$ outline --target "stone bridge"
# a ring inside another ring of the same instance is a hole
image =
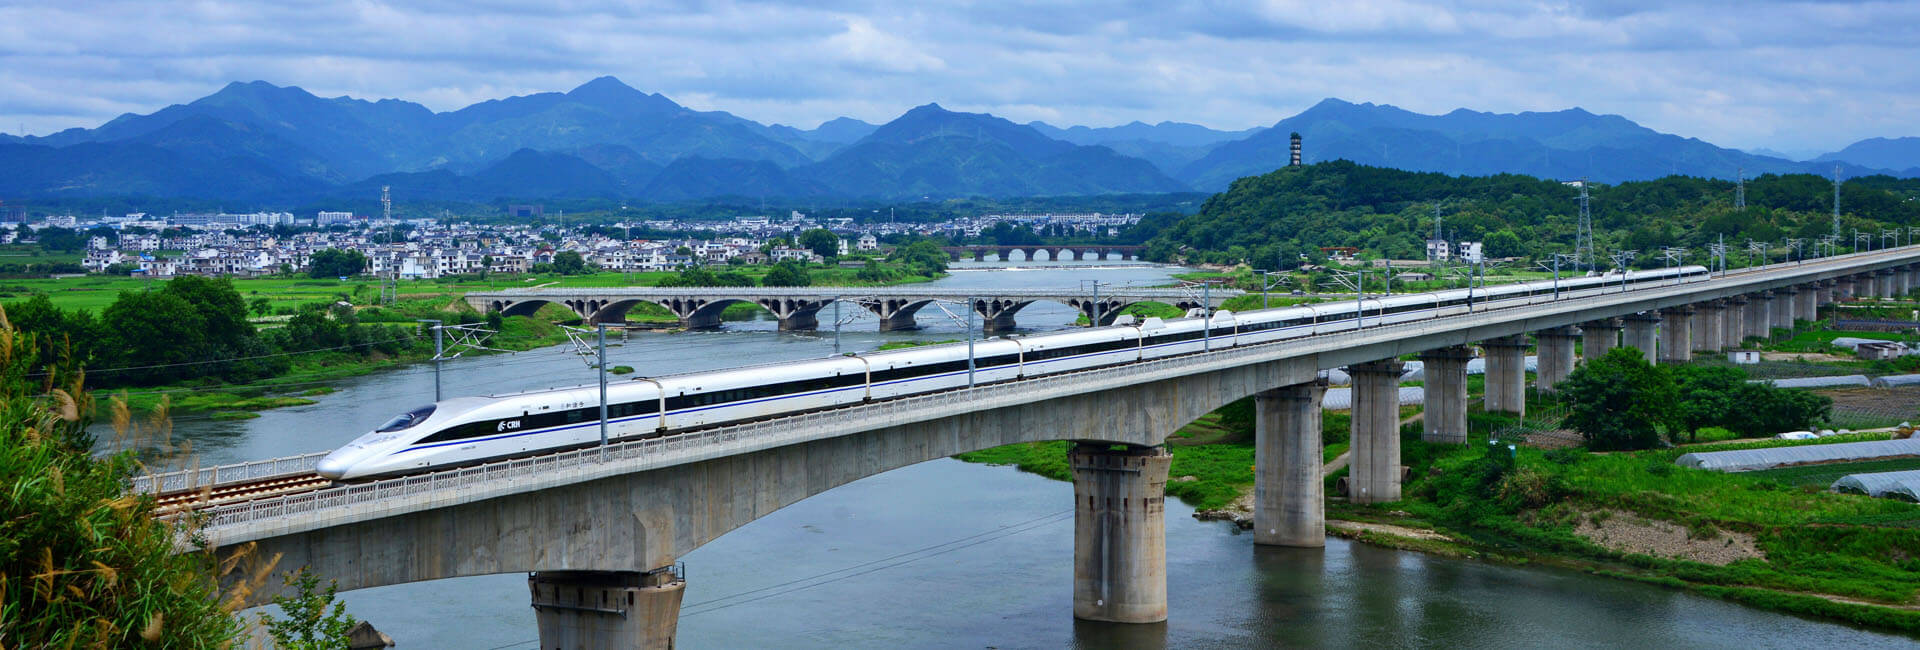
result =
[[[1137,245],[1012,245],[1008,246],[956,246],[942,247],[953,262],[968,258],[974,261],[984,261],[989,253],[1004,261],[1010,259],[1010,253],[1019,252],[1027,261],[1036,261],[1041,253],[1045,253],[1050,261],[1074,260],[1104,260],[1113,255],[1120,255],[1123,260],[1137,260],[1146,247]]]
[[[684,328],[711,329],[721,326],[721,313],[729,304],[755,303],[778,317],[780,330],[809,330],[817,328],[819,313],[836,301],[850,303],[879,317],[881,331],[917,328],[916,313],[936,302],[971,305],[989,334],[1015,329],[1015,313],[1037,301],[1050,301],[1073,307],[1091,320],[1110,325],[1126,306],[1142,302],[1160,302],[1186,310],[1200,307],[1204,295],[1217,307],[1242,291],[1218,288],[1204,294],[1197,290],[1119,288],[1100,291],[1097,301],[1090,290],[987,290],[975,292],[908,287],[663,287],[547,288],[468,293],[465,300],[478,311],[529,316],[547,304],[561,305],[588,323],[621,324],[631,308],[643,302],[660,305],[676,315]]]

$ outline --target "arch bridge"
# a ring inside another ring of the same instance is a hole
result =
[[[1026,261],[1036,261],[1043,252],[1049,261],[1105,260],[1114,255],[1120,255],[1122,260],[1138,260],[1146,247],[1137,245],[981,245],[977,246],[954,246],[942,247],[952,262],[967,259],[975,261],[985,261],[987,255],[992,254],[1002,261],[1009,260],[1012,253],[1019,252]]]
[[[1095,293],[1076,289],[996,290],[973,292],[917,287],[638,287],[560,288],[556,287],[468,293],[464,299],[478,311],[528,316],[549,304],[560,305],[588,323],[622,324],[630,310],[641,303],[654,303],[672,312],[686,329],[711,329],[721,326],[721,313],[727,306],[738,303],[756,304],[777,316],[780,330],[809,330],[817,328],[819,312],[837,301],[850,303],[878,315],[881,331],[916,328],[916,313],[935,302],[966,303],[980,316],[988,333],[1011,331],[1016,327],[1015,314],[1033,302],[1048,301],[1068,305],[1099,324],[1111,324],[1126,306],[1142,302],[1160,302],[1184,309],[1198,308],[1207,299],[1216,308],[1242,291],[1216,288],[1205,294],[1190,289],[1114,288]]]

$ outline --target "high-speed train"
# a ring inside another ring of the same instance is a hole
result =
[[[1689,266],[1465,289],[1375,297],[1236,313],[1220,310],[1207,317],[1199,309],[1180,319],[1119,320],[1115,325],[1028,336],[991,338],[974,343],[972,381],[984,384],[1360,328],[1497,308],[1704,279],[1710,274],[1705,267]],[[965,387],[969,381],[968,345],[957,343],[618,381],[607,387],[609,440],[666,436],[698,428]],[[336,480],[401,474],[599,443],[599,388],[595,384],[512,394],[448,399],[407,411],[323,458],[316,467],[319,474]]]

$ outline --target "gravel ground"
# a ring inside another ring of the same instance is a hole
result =
[[[1631,513],[1606,510],[1607,517],[1598,525],[1594,524],[1591,516],[1582,518],[1574,532],[1600,545],[1618,551],[1686,560],[1722,566],[1747,558],[1763,559],[1751,535],[1723,530],[1711,539],[1693,539],[1686,528],[1669,522],[1645,519]]]

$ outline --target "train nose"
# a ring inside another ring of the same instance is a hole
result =
[[[318,474],[331,479],[342,479],[351,466],[350,459],[343,453],[337,451],[321,459],[317,464],[315,469]]]

